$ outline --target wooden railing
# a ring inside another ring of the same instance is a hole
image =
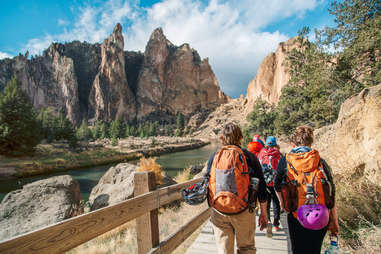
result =
[[[175,233],[161,242],[159,241],[158,208],[175,200],[181,199],[181,189],[186,187],[201,180],[201,177],[187,182],[155,190],[155,176],[153,172],[140,172],[135,174],[134,181],[134,187],[135,197],[115,205],[107,207],[72,218],[14,238],[0,243],[0,253],[19,253],[23,254],[36,253],[62,253],[82,244],[131,220],[136,219],[136,225],[138,248],[138,253],[170,253],[176,248],[200,226],[209,218],[211,209],[207,208],[184,225]]]

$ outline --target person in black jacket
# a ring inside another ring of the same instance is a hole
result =
[[[255,214],[252,210],[247,208],[244,210],[236,214],[226,214],[221,212],[214,208],[212,208],[211,221],[216,239],[218,252],[220,254],[229,254],[234,253],[234,240],[236,237],[237,243],[237,253],[244,254],[255,254],[256,251],[254,239],[255,227]],[[254,177],[259,179],[259,183],[257,195],[260,205],[260,213],[258,221],[261,230],[267,227],[268,220],[267,217],[267,197],[266,184],[263,175],[261,166],[255,155],[240,147],[242,138],[243,138],[241,130],[238,126],[232,123],[228,123],[224,128],[220,137],[223,146],[235,146],[243,151],[247,164],[250,177]],[[208,174],[210,172],[216,153],[214,153],[208,161],[207,170]]]

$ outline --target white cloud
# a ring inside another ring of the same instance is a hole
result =
[[[0,60],[6,58],[12,58],[13,56],[5,52],[0,52]]]
[[[160,26],[169,40],[177,46],[186,42],[198,51],[202,58],[209,57],[209,61],[216,74],[222,88],[226,93],[232,96],[238,96],[246,91],[249,80],[255,76],[258,66],[265,56],[276,49],[279,42],[286,40],[287,36],[277,31],[272,33],[262,31],[266,26],[270,24],[292,16],[303,16],[306,11],[314,9],[320,2],[316,0],[266,0],[211,0],[205,3],[200,0],[185,1],[171,0],[164,0],[148,8],[142,8],[130,1],[111,0],[100,6],[86,6],[82,8],[73,28],[56,35],[47,35],[42,38],[36,38],[29,41],[25,48],[32,54],[40,53],[51,41],[60,41],[85,40],[91,42],[102,42],[111,32],[117,22],[124,24],[125,50],[144,50],[150,34],[154,29]]]
[[[58,19],[57,22],[59,26],[65,26],[69,24],[70,23],[66,20],[62,19]]]

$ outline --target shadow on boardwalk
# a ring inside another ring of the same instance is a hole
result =
[[[291,247],[288,235],[287,219],[287,215],[285,213],[281,215],[281,231],[277,232],[273,232],[273,238],[266,238],[266,231],[259,231],[258,227],[256,228],[255,237],[255,243],[257,250],[257,254],[286,254],[291,253]],[[189,248],[185,254],[210,254],[217,253],[217,249],[212,227],[210,222],[208,221],[195,241]]]

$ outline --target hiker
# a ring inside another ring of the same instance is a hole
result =
[[[293,148],[286,156],[281,158],[277,170],[277,176],[275,180],[275,186],[280,202],[281,207],[289,212],[287,219],[291,242],[292,252],[295,254],[308,253],[315,254],[320,254],[322,243],[327,231],[336,236],[339,232],[338,218],[336,210],[335,199],[335,188],[330,167],[319,155],[318,151],[311,148],[313,141],[313,131],[311,127],[305,126],[299,126],[290,137],[290,141]]]
[[[248,151],[258,156],[259,153],[265,145],[261,139],[260,140],[260,135],[257,134],[253,136],[253,140],[248,144]]]
[[[218,254],[234,254],[234,241],[237,240],[237,254],[255,254],[256,252],[254,237],[256,223],[253,209],[258,198],[260,205],[260,213],[258,221],[258,225],[261,231],[267,227],[267,199],[266,186],[260,164],[256,157],[245,149],[241,149],[240,145],[243,137],[240,127],[232,123],[225,125],[219,138],[223,147],[212,155],[208,162],[207,171],[209,178],[208,202],[212,209],[210,220],[212,224],[217,243]]]
[[[281,157],[281,154],[277,146],[276,138],[273,136],[268,136],[266,140],[265,147],[261,151],[258,156],[259,161],[261,164],[264,177],[267,187],[268,193],[269,191],[267,206],[267,214],[269,222],[267,227],[266,236],[270,238],[272,237],[272,224],[275,231],[279,231],[280,221],[280,204],[274,188],[274,180],[275,180],[278,163]],[[272,200],[273,212],[274,216],[273,223],[271,223],[270,212],[270,208],[271,202]]]

